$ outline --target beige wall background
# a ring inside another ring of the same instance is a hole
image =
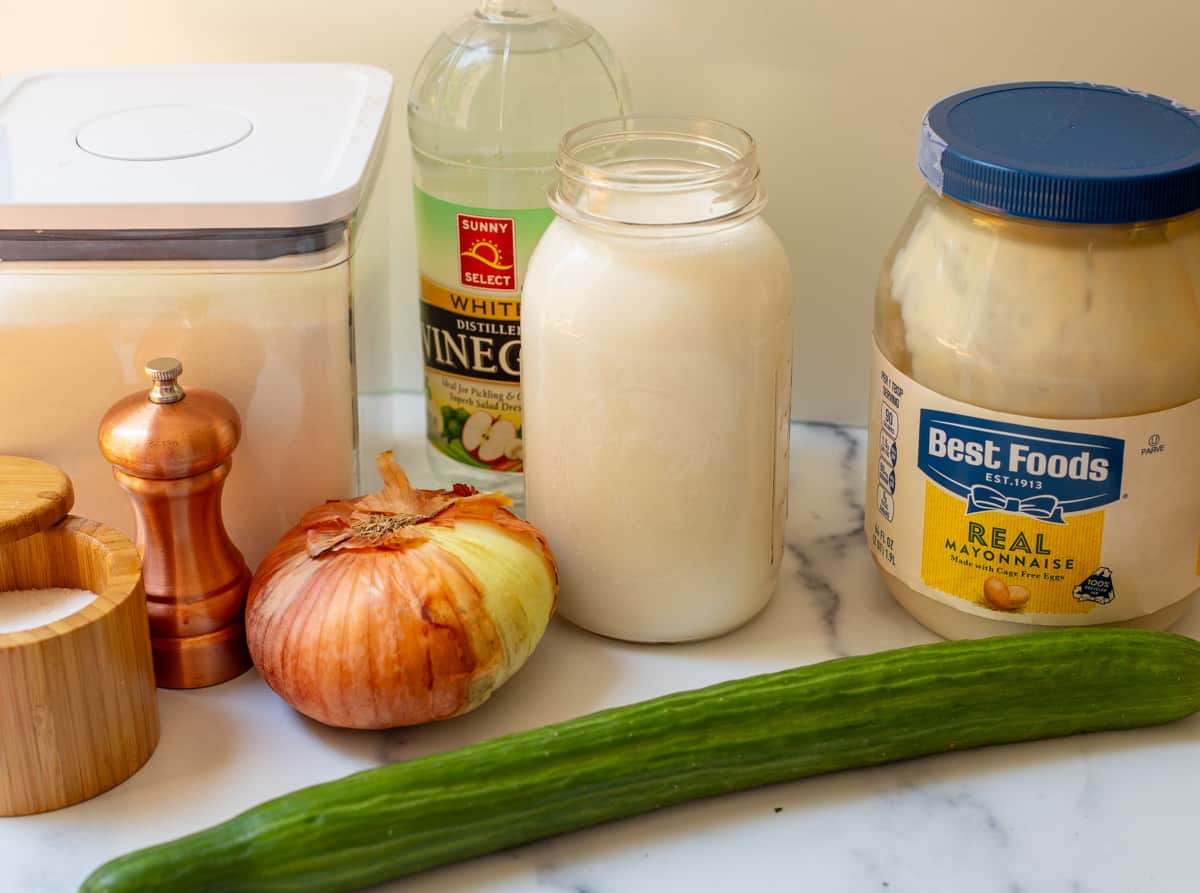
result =
[[[770,200],[767,215],[789,249],[796,276],[796,369],[794,412],[798,418],[861,422],[865,417],[871,302],[879,263],[920,187],[914,159],[919,124],[926,106],[945,94],[982,83],[1018,79],[1078,79],[1124,84],[1200,105],[1200,5],[1190,0],[1008,0],[1003,4],[953,0],[902,3],[880,0],[573,0],[565,6],[598,27],[627,66],[638,111],[706,115],[737,122],[757,136]],[[41,0],[0,0],[0,73],[65,64],[255,61],[356,61],[385,67],[396,76],[397,90],[387,167],[379,185],[390,208],[391,292],[359,297],[360,385],[366,391],[419,388],[420,372],[404,97],[414,70],[438,30],[472,5],[470,0],[340,0],[334,3],[300,3],[277,0]]]

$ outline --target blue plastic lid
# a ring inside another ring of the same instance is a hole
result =
[[[937,193],[1001,214],[1056,222],[1113,224],[1165,219],[1200,209],[1200,113],[1168,99],[1109,86],[1059,82],[1026,82],[991,86],[963,92],[941,100],[930,109],[924,123],[917,166]]]

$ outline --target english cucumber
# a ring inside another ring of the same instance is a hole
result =
[[[427,757],[363,772],[280,797],[206,830],[118,858],[95,871],[82,886],[86,893],[138,891],[347,891],[546,837],[704,797],[824,773],[973,747],[1164,723],[1200,711],[1200,643],[1182,636],[1137,630],[1083,629],[925,645],[832,661],[670,695]]]

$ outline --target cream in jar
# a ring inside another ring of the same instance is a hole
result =
[[[926,626],[948,637],[979,636],[1038,627],[1121,623],[1163,628],[1178,618],[1200,585],[1200,345],[1200,116],[1172,101],[1110,87],[1056,83],[1026,83],[984,88],[949,97],[930,109],[921,141],[920,166],[928,185],[883,270],[876,305],[876,359],[872,378],[866,532],[891,593]]]
[[[527,517],[547,534],[558,561],[561,577],[560,610],[567,619],[596,633],[636,641],[681,641],[718,635],[746,622],[765,606],[775,588],[782,556],[786,502],[791,346],[791,278],[785,250],[760,214],[763,204],[753,140],[744,131],[716,121],[634,118],[598,122],[573,130],[563,140],[551,203],[558,216],[544,235],[529,264],[521,313]]]

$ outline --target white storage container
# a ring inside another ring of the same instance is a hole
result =
[[[184,363],[184,385],[214,389],[236,404],[244,431],[224,497],[226,527],[252,567],[304,510],[328,498],[349,496],[356,490],[352,296],[357,288],[381,287],[386,251],[382,221],[370,222],[366,204],[383,151],[393,81],[386,72],[364,66],[303,64],[73,68],[29,73],[0,81],[0,452],[37,457],[64,469],[75,483],[77,512],[132,532],[132,513],[97,446],[97,425],[106,408],[122,395],[145,386],[142,367],[150,357],[174,355]]]

